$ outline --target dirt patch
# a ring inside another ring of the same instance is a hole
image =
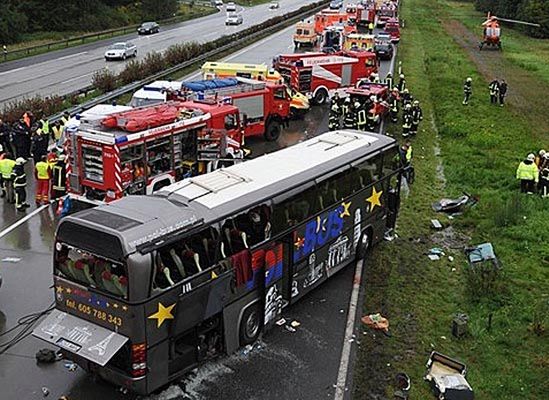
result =
[[[431,237],[431,241],[436,245],[443,248],[454,249],[462,249],[466,247],[469,243],[471,239],[470,237],[457,231],[451,226],[449,226],[442,230],[434,233]]]

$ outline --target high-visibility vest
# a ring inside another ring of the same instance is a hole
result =
[[[55,140],[59,140],[62,136],[64,129],[64,125],[62,125],[58,127],[57,126],[53,126],[52,129],[53,135]]]
[[[11,179],[11,174],[12,176],[13,169],[16,164],[17,163],[13,160],[9,159],[2,159],[4,160],[0,160],[0,172],[2,176],[3,179]]]
[[[46,118],[46,120],[41,120],[42,125],[41,126],[41,131],[45,134],[49,134],[50,130],[49,129],[49,122]]]
[[[530,163],[532,164],[526,164],[523,160],[519,165],[516,172],[516,178],[522,180],[535,180],[535,182],[538,182],[538,169],[534,162]]]
[[[362,109],[358,111],[358,126],[361,127],[365,125],[367,120],[366,113],[367,112],[363,109]]]
[[[50,171],[50,167],[48,163],[43,161],[39,161],[41,162],[36,163],[35,167],[37,178],[38,179],[49,179],[50,177],[49,173]]]
[[[406,160],[408,163],[411,162],[412,158],[412,146],[410,145],[407,150],[406,153],[405,158],[406,156]]]

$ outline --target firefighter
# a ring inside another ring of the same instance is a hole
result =
[[[393,86],[393,77],[391,73],[392,72],[388,72],[385,78],[383,83],[387,85],[388,89],[388,90],[392,90]]]
[[[48,145],[49,141],[49,127],[47,133],[41,129],[43,128],[38,128],[32,138],[32,154],[35,164],[41,160],[43,156],[47,154]]]
[[[51,169],[47,161],[47,156],[43,155],[40,161],[37,162],[35,166],[36,193],[35,201],[37,205],[49,203],[49,195],[51,175]]]
[[[61,154],[52,168],[52,199],[58,199],[66,194],[66,170],[65,155]]]
[[[335,104],[338,106],[339,112],[341,112],[341,99],[339,95],[338,91],[335,91],[331,99],[331,103],[332,105]]]
[[[357,112],[357,126],[358,130],[365,131],[367,128],[367,117],[366,108],[363,104],[362,106],[358,101],[355,103],[355,107],[358,111]]]
[[[544,160],[540,165],[539,170],[539,189],[541,196],[545,198],[549,197],[549,153],[547,153],[543,156]]]
[[[341,108],[341,117],[344,119],[349,112],[351,107],[351,99],[349,95],[348,97],[346,97]]]
[[[387,100],[387,101],[389,105],[391,122],[396,123],[398,122],[398,103],[399,99],[398,90],[397,88],[394,88]]]
[[[491,104],[496,104],[497,106],[499,94],[499,83],[497,79],[492,80],[489,85],[490,101]]]
[[[373,34],[374,30],[374,24],[372,20],[370,23],[369,21],[368,28],[368,32],[371,36]]]
[[[504,105],[504,101],[508,88],[508,86],[505,80],[503,78],[501,82],[499,85],[499,95],[500,107],[503,107]]]
[[[2,189],[2,198],[6,197],[7,203],[14,203],[13,181],[13,177],[12,173],[16,163],[10,153],[5,153],[4,158],[0,162],[0,172],[2,176],[2,180],[3,184]]]
[[[472,78],[470,77],[468,77],[465,82],[463,87],[464,97],[462,104],[464,105],[468,105],[470,97],[472,96]]]
[[[406,107],[406,105],[411,105],[413,101],[413,96],[410,94],[408,89],[404,89],[401,95],[401,100],[403,107]]]
[[[410,165],[412,161],[413,153],[411,142],[407,142],[401,146],[399,150],[400,158],[403,167],[406,167]]]
[[[418,100],[415,100],[411,109],[412,120],[412,124],[411,129],[410,131],[411,135],[416,135],[418,130],[419,125],[420,123],[423,119],[422,109],[421,108]]]
[[[371,72],[369,76],[369,79],[368,79],[370,83],[374,83],[376,79],[376,74],[373,72]]]
[[[351,104],[348,109],[344,117],[343,124],[345,129],[357,129],[357,111],[353,105]],[[350,100],[349,98],[349,102],[350,104]]]
[[[24,165],[27,161],[23,158],[20,157],[16,159],[16,164],[13,170],[13,183],[15,194],[15,203],[17,211],[22,211],[31,206],[26,202],[27,197],[26,190],[27,183],[25,170]]]
[[[336,102],[333,102],[330,110],[328,123],[330,132],[331,131],[336,130],[340,128],[340,116],[341,114],[340,109]]]
[[[516,171],[516,178],[520,180],[521,193],[533,194],[535,189],[535,183],[537,183],[539,179],[538,169],[535,163],[535,155],[532,153],[527,156],[525,160],[520,163]]]
[[[398,89],[400,94],[402,94],[406,88],[406,82],[404,74],[400,74],[399,79],[399,81],[397,85]]]
[[[410,130],[412,125],[413,117],[412,119],[411,109],[411,105],[407,104],[404,109],[403,118],[402,133],[403,137],[408,137],[410,134]]]
[[[377,120],[374,107],[368,111],[367,118],[367,129],[370,131],[374,131],[376,126],[376,122]]]
[[[65,125],[60,122],[61,121],[56,121],[52,126],[51,131],[51,135],[52,139],[57,147],[60,147],[62,144],[62,139],[64,131]]]

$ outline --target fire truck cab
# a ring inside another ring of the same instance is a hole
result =
[[[391,36],[391,42],[396,43],[400,42],[400,27],[399,20],[394,18],[392,18],[387,20],[384,30]]]
[[[123,109],[102,105],[88,113],[91,117],[84,117],[68,123],[65,136],[65,151],[68,156],[67,165],[68,191],[71,198],[89,203],[109,202],[128,194],[149,194],[186,177],[209,171],[242,160],[241,140],[242,136],[238,109],[232,105],[204,102],[169,102],[130,110],[127,106]]]
[[[345,88],[354,86],[361,78],[366,77],[373,73],[377,72],[378,65],[375,53],[363,51],[342,51],[332,54],[319,52],[299,54],[287,54],[278,56],[275,62],[276,67],[284,78],[287,84],[295,90],[305,94],[317,104],[323,104],[328,100],[331,93]]]
[[[376,25],[379,27],[384,27],[388,20],[394,18],[398,18],[398,6],[397,2],[393,1],[386,1],[378,5],[376,9],[377,20]]]
[[[327,27],[337,24],[344,26],[347,33],[351,33],[356,31],[355,25],[349,22],[349,15],[345,12],[340,12],[339,10],[335,10],[325,9],[316,14],[314,18],[314,29],[316,34],[321,35]]]
[[[370,103],[369,112],[373,112],[376,124],[379,124],[388,113],[389,111],[389,106],[387,101],[389,90],[386,84],[374,83],[363,81],[358,82],[356,87],[346,89],[346,95],[351,97],[352,99],[356,98],[360,100],[362,104],[364,102]]]

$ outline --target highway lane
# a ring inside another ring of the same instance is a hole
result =
[[[190,374],[183,383],[171,385],[161,397],[152,396],[150,400],[162,398],[221,399],[266,399],[290,396],[301,399],[333,398],[344,332],[345,319],[353,276],[353,267],[350,266],[284,313],[285,317],[298,320],[303,324],[294,334],[278,327],[264,336],[260,349],[256,348],[249,353],[241,352],[204,365],[197,374]],[[9,257],[22,258],[17,262],[0,262],[0,271],[4,277],[4,285],[0,290],[0,332],[14,325],[20,316],[46,308],[53,300],[51,269],[51,253],[56,220],[52,208],[42,211],[5,236],[0,239],[0,260]],[[0,382],[5,398],[41,398],[41,386],[49,387],[53,399],[63,394],[72,399],[133,399],[132,395],[124,395],[109,385],[96,382],[80,370],[69,372],[62,361],[46,367],[37,367],[33,358],[36,351],[48,345],[30,336],[0,358]],[[327,130],[327,107],[314,107],[302,120],[293,121],[278,141],[267,143],[260,139],[250,140],[248,144],[256,155],[277,150]],[[293,29],[288,28],[225,58],[229,62],[269,62],[275,54],[294,51],[291,40]],[[20,218],[11,205],[0,202],[3,230]],[[382,76],[387,72],[388,63],[382,63]],[[30,163],[27,167],[28,177],[32,176]],[[33,193],[33,178],[28,193]],[[186,78],[197,78],[195,73]]]
[[[276,10],[269,10],[268,3],[249,8],[238,7],[244,21],[242,25],[226,27],[224,23],[226,15],[224,8],[218,13],[172,26],[154,35],[138,36],[137,33],[100,41],[89,45],[79,46],[0,65],[0,107],[13,100],[36,95],[46,96],[55,94],[60,95],[66,94],[89,85],[94,72],[103,68],[118,72],[124,68],[125,61],[104,61],[104,53],[107,46],[118,41],[133,41],[138,47],[138,59],[144,58],[149,51],[163,51],[171,45],[187,41],[196,41],[201,42],[210,41],[224,35],[236,32],[266,20],[274,16],[283,14],[307,4],[312,0],[280,0],[280,8]]]

